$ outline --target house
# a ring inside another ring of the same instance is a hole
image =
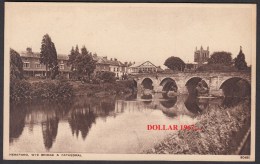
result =
[[[133,74],[144,73],[152,73],[157,72],[163,70],[160,67],[156,66],[152,63],[149,61],[145,61],[147,62],[135,63],[134,61],[133,66],[132,64],[129,68],[129,73]]]
[[[93,60],[97,61],[96,62],[96,70],[95,68],[94,73],[98,72],[99,71],[110,71],[109,63],[107,61],[107,57],[103,57],[97,56],[95,53],[93,56]]]
[[[119,61],[115,58],[114,57],[114,61],[112,58],[109,60],[106,61],[109,63],[109,69],[110,71],[115,73],[116,77],[116,78],[121,79],[122,79],[123,75],[127,74],[127,69],[126,65]]]
[[[44,64],[40,64],[40,53],[38,52],[33,52],[31,48],[27,48],[26,51],[24,51],[20,52],[21,60],[22,58],[24,72],[25,76],[33,77],[40,76],[46,76],[46,66]],[[97,56],[95,53],[93,56],[93,60],[97,61],[96,62],[96,67],[94,71],[94,73],[98,72],[99,71],[110,71],[115,73],[116,78],[121,79],[122,79],[123,75],[127,74],[127,67],[128,65],[121,62],[116,59],[116,58],[108,60],[106,56],[105,57]],[[69,56],[68,55],[64,55],[58,54],[57,56],[59,69],[60,73],[65,75],[68,78],[70,78],[71,68],[68,63]],[[48,70],[47,68],[47,73],[50,74],[49,68]]]
[[[123,75],[127,74],[127,65],[126,65],[119,61],[115,58],[114,59],[112,58],[109,60],[106,55],[105,57],[98,56],[95,54],[94,53],[93,58],[96,62],[96,70],[95,68],[94,73],[98,72],[99,71],[108,71],[113,72],[115,73],[115,77],[119,79],[122,79]]]
[[[199,67],[198,63],[194,62],[190,62],[188,61],[185,65],[185,70],[184,68],[185,72],[187,70],[195,70]]]
[[[31,47],[30,49],[29,47],[24,51],[20,52],[20,54],[23,64],[23,68],[25,76],[33,77],[40,76],[46,76],[46,67],[44,64],[40,64],[40,53],[38,52],[33,52]],[[67,55],[63,55],[59,54],[57,56],[59,69],[60,73],[64,75],[69,78],[70,71],[71,67],[67,65],[68,60],[68,56]],[[49,74],[49,69],[47,69],[47,73]]]

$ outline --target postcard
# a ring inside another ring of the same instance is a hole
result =
[[[5,21],[4,80],[4,147],[3,156],[5,160],[119,160],[202,161],[255,161],[256,57],[256,4],[144,3],[105,3],[5,2]]]

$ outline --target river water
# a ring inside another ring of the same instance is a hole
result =
[[[163,99],[161,94],[156,94],[151,97],[136,95],[130,95],[124,99],[120,99],[115,97],[100,98],[86,97],[77,97],[69,101],[61,102],[33,102],[27,103],[11,104],[10,113],[10,130],[9,134],[10,152],[66,152],[95,153],[139,153],[152,147],[170,133],[174,133],[178,130],[147,130],[148,125],[191,125],[197,122],[196,116],[202,113],[220,106],[225,107],[234,106],[239,102],[234,99],[230,100],[224,99],[198,99],[184,95],[169,99]]]

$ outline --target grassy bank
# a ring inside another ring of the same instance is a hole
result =
[[[237,105],[239,106],[223,109],[225,108],[220,108],[212,109],[203,114],[197,117],[198,121],[195,126],[202,130],[182,130],[168,136],[162,141],[156,145],[153,148],[146,151],[143,153],[154,154],[203,154],[222,155],[234,153],[237,149],[239,145],[247,131],[250,127],[250,101],[246,100],[247,105],[241,104]]]

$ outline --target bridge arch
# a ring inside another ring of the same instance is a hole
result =
[[[185,84],[185,85],[187,89],[189,94],[195,94],[195,89],[200,81],[204,87],[209,88],[209,84],[207,82],[204,78],[198,77],[194,76],[196,77],[192,77],[187,80]]]
[[[153,90],[154,87],[153,84],[154,83],[152,79],[148,77],[146,77],[142,79],[141,84],[142,85],[144,89],[149,89]]]
[[[222,89],[224,96],[231,97],[243,97],[250,96],[251,94],[251,86],[250,82],[246,79],[239,77],[230,77],[230,78],[223,80],[221,84],[220,85],[219,89]]]
[[[175,91],[179,90],[178,89],[178,88],[177,84],[175,80],[169,77],[164,78],[160,83],[160,86],[164,87],[162,89],[162,91],[176,90]]]
[[[134,78],[133,80],[133,87],[136,88],[137,88],[137,82]]]

